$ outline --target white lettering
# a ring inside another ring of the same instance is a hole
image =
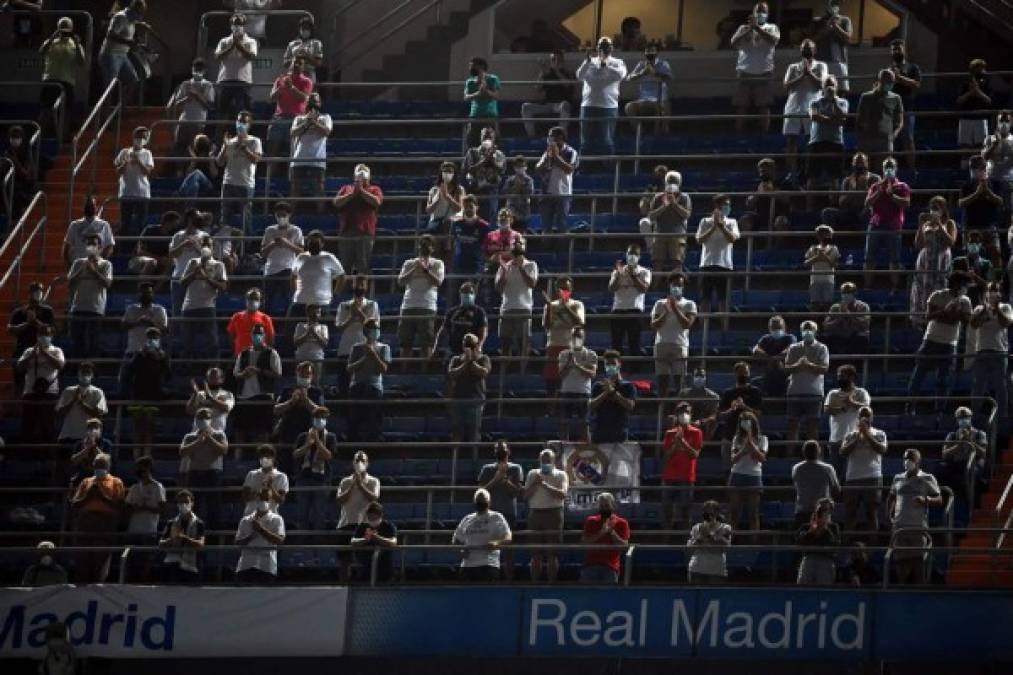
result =
[[[616,611],[609,614],[606,618],[606,623],[608,627],[605,631],[603,640],[605,645],[611,647],[625,646],[630,647],[635,646],[633,631],[634,627],[634,620],[633,616],[630,612],[622,611]],[[643,634],[643,623],[641,624],[641,634]],[[643,599],[642,604],[647,602]],[[641,620],[643,622],[643,616]]]
[[[821,650],[825,649],[826,626],[826,617],[827,603],[824,601],[820,601],[820,607],[818,625],[817,647]]]
[[[572,641],[577,645],[583,647],[593,646],[600,638],[601,622],[597,614],[588,610],[576,613],[571,621],[570,630],[570,636]],[[590,632],[592,634],[585,638],[580,635],[581,632]],[[616,612],[616,614],[626,614],[629,616],[627,612]],[[628,619],[632,622],[632,616]],[[587,619],[586,623],[583,622]]]
[[[717,646],[718,632],[718,617],[720,610],[720,600],[711,600],[694,628],[683,600],[675,600],[673,604],[671,638],[671,646],[679,646],[679,632],[681,628],[685,634],[688,642],[692,645],[699,644],[709,624],[710,628],[709,646],[713,647]]]
[[[810,623],[816,620],[817,614],[814,613],[810,614],[800,613],[798,616],[798,620],[796,634],[796,648],[803,649],[804,641],[804,635],[805,627]]]
[[[864,630],[865,602],[860,602],[858,606],[858,610],[856,614],[847,613],[843,613],[834,619],[831,626],[831,640],[834,646],[842,651],[855,650],[862,650],[864,641]],[[854,638],[847,642],[842,639],[840,633],[842,626],[846,623],[853,624]]]
[[[648,599],[641,599],[641,608],[639,640],[639,645],[642,647],[646,646],[646,633],[648,609]]]
[[[533,599],[531,605],[531,610],[529,622],[529,645],[537,645],[537,632],[540,627],[554,628],[556,632],[556,645],[561,646],[565,645],[562,621],[566,614],[566,606],[563,601],[552,599]],[[540,618],[540,611],[543,606],[549,608],[555,608],[557,612],[555,618]]]
[[[790,646],[791,634],[792,603],[788,600],[785,604],[785,609],[784,614],[772,613],[765,615],[760,621],[757,627],[758,633],[757,637],[759,642],[763,647],[771,649],[786,649]],[[767,630],[768,625],[776,622],[781,624],[781,636],[779,640],[768,639]]]
[[[725,621],[726,629],[724,636],[724,645],[731,649],[736,649],[744,647],[753,648],[755,645],[752,637],[753,633],[753,618],[749,613],[743,612],[734,612],[727,617]],[[732,626],[736,623],[740,623],[740,625]],[[741,637],[732,637],[741,634]]]

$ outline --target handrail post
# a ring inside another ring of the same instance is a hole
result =
[[[625,557],[625,562],[623,584],[625,586],[630,586],[634,563],[634,556],[636,548],[636,544],[631,544],[628,548]]]
[[[129,558],[131,552],[131,547],[127,546],[123,550],[120,556],[120,565],[118,579],[119,584],[127,584],[127,578]]]
[[[592,197],[591,206],[591,220],[589,224],[589,232],[593,233],[595,227],[597,215],[597,197]],[[588,245],[587,252],[589,253],[594,250],[594,237],[587,237]],[[543,228],[546,226],[543,222]]]
[[[754,247],[754,236],[746,236],[746,243],[747,247],[746,252],[746,265],[743,291],[747,293],[750,289],[750,274],[753,270],[752,267]]]
[[[640,169],[640,158],[639,160],[642,136],[643,120],[638,118],[635,122],[636,127],[635,136],[635,155],[639,156],[634,161],[634,173],[639,175]]]
[[[426,505],[425,526],[427,533],[424,540],[427,545],[430,543],[430,534],[427,532],[432,529],[433,503],[433,488],[428,488],[426,494]]]
[[[614,195],[612,201],[612,215],[615,216],[618,211],[618,198],[617,196],[620,190],[620,160],[614,158],[614,176],[613,191]]]
[[[380,547],[376,547],[371,556],[370,585],[371,587],[375,587],[377,582],[379,557],[381,551]]]

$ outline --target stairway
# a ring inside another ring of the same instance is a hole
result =
[[[26,300],[28,284],[35,280],[52,287],[47,302],[53,307],[58,319],[58,329],[68,302],[68,287],[65,282],[53,283],[54,279],[67,272],[62,255],[62,244],[67,225],[67,206],[70,199],[70,179],[73,160],[70,143],[66,143],[39,187],[48,197],[48,218],[45,251],[41,268],[39,262],[41,239],[34,240],[25,257],[26,264],[21,275],[21,297],[16,297],[14,284],[9,283],[0,293],[0,316],[9,317],[14,308]],[[119,138],[113,138],[115,126],[110,125],[109,130],[97,149],[97,163],[95,185],[96,200],[100,207],[107,198],[115,198],[118,190],[118,177],[112,165],[116,150],[131,145],[133,129],[138,126],[149,126],[156,120],[164,117],[164,107],[125,109],[121,122]],[[87,193],[90,176],[89,171],[83,171],[75,183],[71,214],[74,219],[81,217],[83,201]],[[8,401],[19,397],[13,390],[13,374],[10,368],[0,368],[0,401]],[[156,155],[171,144],[171,126],[157,127],[151,144]],[[119,225],[119,204],[113,199],[106,204],[101,216],[112,224],[115,233]],[[13,353],[15,339],[4,330],[0,336],[0,355],[6,356]],[[0,403],[0,415],[14,414],[10,406]],[[0,276],[6,272],[6,260],[4,269],[0,269]]]
[[[937,71],[965,71],[971,58],[984,58],[992,69],[1005,69],[1009,64],[1010,49],[1013,44],[1013,0],[966,0],[962,2],[926,2],[922,0],[895,0],[898,4],[905,8],[922,23],[941,37],[937,63],[933,65]]]
[[[1013,588],[1013,535],[1006,537],[1002,555],[964,553],[956,552],[951,560],[947,574],[947,584],[963,586],[1004,588]],[[999,462],[994,468],[988,490],[981,498],[981,506],[972,513],[970,528],[996,528],[995,509],[1013,473],[1013,440],[1010,447],[1001,453]],[[995,546],[996,534],[970,533],[960,541],[961,548],[989,548]],[[1008,500],[1001,515],[1004,522],[1012,507]]]

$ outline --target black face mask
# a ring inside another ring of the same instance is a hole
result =
[[[704,521],[709,522],[713,521],[715,518],[714,514],[709,512],[705,512],[704,511],[703,516]]]
[[[140,298],[140,304],[145,307],[150,306],[153,302],[153,297],[148,295],[141,295]]]
[[[760,180],[765,182],[770,181],[771,181],[773,177],[772,176],[769,172],[761,172],[759,175]]]
[[[852,387],[853,383],[852,379],[846,378],[838,378],[838,386],[843,389],[848,389]]]
[[[489,510],[489,503],[483,500],[479,500],[474,503],[475,508],[477,512],[483,513]]]
[[[855,165],[854,168],[854,172],[859,175],[865,175],[868,171],[868,167],[864,165]]]
[[[905,60],[905,55],[902,53],[895,53],[892,55],[893,61],[897,64],[902,64]]]
[[[469,74],[473,77],[478,77],[480,73],[479,69],[475,67],[473,67],[469,69]]]
[[[353,294],[357,297],[363,297],[366,293],[366,289],[363,287],[355,287],[353,290]]]
[[[613,513],[613,509],[603,508],[599,508],[599,512],[602,518],[606,519],[611,517]]]
[[[502,452],[498,452],[495,457],[497,463],[504,463],[508,461],[509,457],[508,453]]]
[[[737,381],[740,386],[744,386],[748,384],[749,382],[749,378],[748,374],[743,376],[737,376]]]
[[[525,254],[525,250],[522,248],[514,248],[511,252],[514,257],[517,257],[522,256]]]
[[[322,245],[318,242],[312,242],[307,245],[307,249],[310,254],[316,255],[320,253],[322,249]]]
[[[421,256],[425,257],[429,257],[432,252],[432,246],[420,246],[419,251]]]

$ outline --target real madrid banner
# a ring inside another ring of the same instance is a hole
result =
[[[571,511],[588,511],[596,509],[597,496],[602,492],[611,492],[620,503],[639,503],[639,483],[641,448],[636,442],[594,444],[562,442],[555,445],[560,449],[564,468],[568,475],[571,487],[598,488],[596,489],[571,490],[566,498],[567,509]]]

